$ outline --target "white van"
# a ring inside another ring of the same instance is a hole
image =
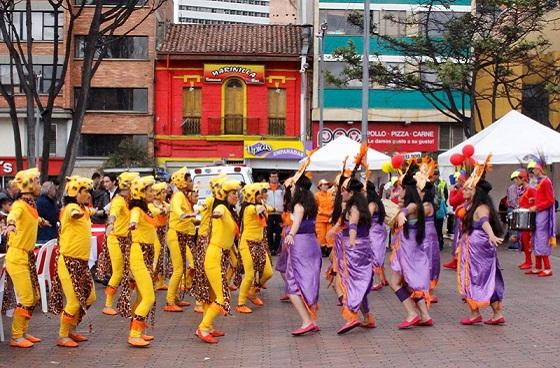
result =
[[[199,192],[199,199],[197,204],[200,205],[211,193],[209,186],[209,180],[213,177],[222,173],[225,173],[230,180],[237,180],[249,184],[253,182],[251,168],[237,165],[227,165],[223,166],[211,166],[193,169],[189,170],[194,185],[198,186]]]

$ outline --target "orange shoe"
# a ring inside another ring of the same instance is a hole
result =
[[[191,306],[191,303],[185,300],[181,300],[181,301],[176,302],[176,305],[180,307],[187,307]]]
[[[235,291],[239,289],[234,285],[230,284],[229,286],[228,284],[228,287],[230,291]]]
[[[262,285],[261,288],[263,289],[267,289],[268,288],[266,283]]]
[[[57,343],[56,345],[61,347],[74,348],[79,346],[79,344],[75,341],[69,337],[60,337],[57,339]]]
[[[145,341],[142,337],[129,337],[128,340],[128,344],[129,344],[134,347],[138,347],[140,348],[147,347],[151,344],[150,343],[149,341]]]
[[[27,340],[33,343],[38,343],[42,341],[41,339],[33,336],[29,334],[25,334],[24,337]]]
[[[210,334],[213,337],[221,337],[225,336],[225,332],[215,329],[211,331]]]
[[[148,335],[142,335],[141,338],[145,341],[152,341],[156,338],[154,336]]]
[[[194,307],[194,312],[197,313],[204,313],[204,307],[200,305],[198,305]]]
[[[205,336],[203,335],[201,330],[199,329],[197,329],[196,334],[196,336],[204,342],[211,344],[215,344],[218,343],[218,340],[210,334],[209,334]]]
[[[118,313],[114,308],[105,306],[107,307],[105,307],[103,308],[102,313],[106,315],[113,316],[118,314]]]
[[[168,290],[168,285],[163,284],[163,285],[160,286],[156,288],[156,291]]]
[[[23,348],[29,348],[33,346],[34,344],[30,341],[23,337],[19,337],[21,338],[14,339],[10,339],[10,343],[8,344],[12,347]]]
[[[166,312],[183,312],[183,309],[177,305],[176,304],[172,304],[172,305],[167,304],[163,309]]]
[[[238,305],[236,308],[236,312],[246,314],[252,313],[253,312],[252,309],[251,309],[245,305]]]
[[[255,296],[251,297],[248,297],[248,298],[254,305],[259,306],[263,306],[264,304],[264,303],[259,297]]]
[[[83,342],[88,341],[88,338],[85,336],[75,332],[71,332],[68,337],[76,342]]]

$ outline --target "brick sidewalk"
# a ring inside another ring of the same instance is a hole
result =
[[[457,294],[455,272],[443,269],[437,293],[440,302],[431,309],[435,327],[400,331],[394,326],[403,319],[403,309],[389,287],[370,294],[370,302],[379,326],[374,330],[357,329],[343,336],[337,336],[336,331],[342,323],[333,292],[326,289],[326,282],[322,282],[319,321],[322,331],[305,337],[294,338],[288,332],[298,326],[299,320],[290,304],[277,301],[282,289],[281,278],[276,274],[264,294],[265,306],[248,315],[236,314],[227,318],[219,318],[217,326],[227,332],[218,345],[208,345],[199,341],[193,334],[200,319],[190,308],[183,313],[164,313],[160,311],[165,300],[163,291],[158,293],[158,309],[154,334],[156,339],[148,349],[132,349],[126,343],[128,320],[102,315],[103,289],[97,285],[98,300],[90,313],[95,329],[90,341],[82,344],[78,349],[64,349],[54,346],[58,330],[58,318],[37,313],[32,320],[30,332],[43,338],[43,342],[28,350],[17,350],[9,347],[6,343],[0,344],[0,367],[286,367],[525,367],[558,367],[560,299],[560,259],[552,256],[552,266],[556,274],[550,278],[528,277],[515,268],[522,260],[522,253],[502,250],[499,255],[506,284],[505,314],[507,326],[462,326],[457,322],[468,313]],[[5,331],[8,337],[11,319],[4,318]],[[442,255],[442,260],[447,261],[450,255],[447,249]],[[483,312],[486,318],[490,316],[489,309]]]

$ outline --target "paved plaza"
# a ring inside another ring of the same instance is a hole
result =
[[[36,313],[31,322],[30,333],[43,338],[43,342],[28,350],[15,350],[4,343],[0,345],[0,367],[232,367],[463,367],[554,367],[559,365],[558,351],[560,343],[560,262],[557,249],[551,260],[555,276],[546,278],[525,275],[515,267],[522,261],[522,253],[501,249],[499,256],[506,284],[505,314],[507,322],[506,326],[461,326],[458,321],[468,312],[457,295],[455,271],[443,270],[437,292],[440,302],[432,306],[431,313],[435,323],[435,327],[418,327],[402,332],[395,327],[403,318],[403,309],[392,291],[388,287],[370,294],[370,301],[379,326],[372,330],[358,328],[343,336],[335,335],[342,322],[332,289],[326,289],[327,282],[323,282],[321,288],[321,308],[318,322],[322,331],[303,337],[292,337],[288,331],[298,327],[299,321],[291,305],[278,300],[283,288],[280,275],[276,275],[262,295],[266,306],[255,309],[252,315],[235,315],[225,318],[219,318],[216,326],[227,333],[216,346],[200,342],[193,334],[201,316],[190,309],[182,313],[165,313],[161,311],[165,298],[164,292],[159,292],[157,300],[156,328],[151,332],[157,337],[148,349],[133,349],[126,342],[129,322],[122,318],[101,315],[104,294],[102,285],[97,284],[98,300],[89,314],[95,328],[89,342],[83,343],[76,349],[64,349],[55,346],[59,318]],[[5,330],[8,337],[10,319],[4,318]],[[442,254],[442,260],[448,260],[449,252],[447,248]],[[489,317],[490,309],[484,311],[484,317]]]

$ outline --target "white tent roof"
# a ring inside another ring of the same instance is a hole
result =
[[[464,146],[471,143],[475,148],[475,153],[473,157],[478,161],[483,161],[488,154],[492,153],[492,164],[517,164],[528,161],[528,156],[543,152],[548,164],[560,161],[560,133],[555,131],[516,111],[512,110],[497,121],[462,143],[439,155],[438,160],[438,166],[451,166],[450,156],[455,153],[461,153]]]
[[[309,171],[340,171],[344,159],[347,155],[349,164],[352,160],[359,152],[361,144],[345,136],[339,136],[339,137],[317,150],[311,157],[311,161],[310,166],[306,169]],[[375,150],[368,147],[367,159],[370,169],[375,170],[380,169],[383,162],[390,161],[390,157]]]

